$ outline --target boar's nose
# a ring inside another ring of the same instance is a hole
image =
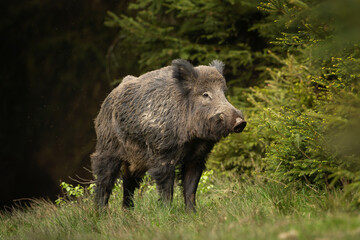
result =
[[[243,131],[246,126],[247,122],[241,118],[239,116],[238,119],[237,117],[234,125],[233,130],[235,133],[239,133]]]

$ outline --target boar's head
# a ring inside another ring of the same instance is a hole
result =
[[[237,132],[242,132],[246,125],[242,112],[229,103],[225,96],[226,86],[226,82],[223,75],[224,64],[220,61],[216,60],[212,61],[209,66],[202,66],[194,67],[187,60],[177,59],[172,62],[173,72],[173,76],[177,81],[183,93],[184,98],[188,105],[189,112],[183,114],[187,114],[187,131],[190,138],[198,138],[217,141],[222,137],[226,136],[230,133]]]

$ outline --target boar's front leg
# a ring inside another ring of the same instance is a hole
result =
[[[182,175],[183,192],[186,208],[195,212],[196,200],[196,193],[199,181],[203,171],[205,165],[203,161],[189,161],[184,164],[182,168],[181,177]]]
[[[167,162],[162,164],[162,165],[155,168],[149,169],[149,173],[151,176],[156,182],[158,190],[160,197],[165,203],[169,204],[172,202],[173,198],[173,194],[175,175],[175,167],[171,162],[167,163]]]

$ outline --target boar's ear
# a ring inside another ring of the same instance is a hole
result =
[[[221,61],[219,60],[214,60],[208,65],[215,67],[222,76],[223,74],[223,72],[225,64]]]
[[[197,72],[194,68],[192,64],[185,60],[181,59],[177,59],[172,61],[173,73],[173,77],[181,82],[185,88],[190,87],[189,85],[198,77],[198,73]]]

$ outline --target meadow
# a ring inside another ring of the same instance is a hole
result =
[[[158,195],[154,186],[146,182],[135,194],[135,207],[131,210],[122,210],[121,205],[122,196],[120,185],[115,187],[108,209],[101,211],[96,211],[92,199],[92,192],[86,190],[77,197],[67,197],[56,203],[45,200],[34,200],[30,207],[0,214],[0,239],[209,239],[360,239],[360,215],[349,207],[349,199],[344,199],[340,190],[329,191],[315,189],[310,186],[298,189],[287,187],[280,183],[265,181],[260,179],[244,180],[240,181],[235,177],[221,177],[206,173],[200,184],[197,199],[197,212],[193,213],[185,210],[180,187],[176,188],[174,199],[172,205],[165,205],[158,200]],[[74,191],[75,187],[69,187],[68,192]]]

